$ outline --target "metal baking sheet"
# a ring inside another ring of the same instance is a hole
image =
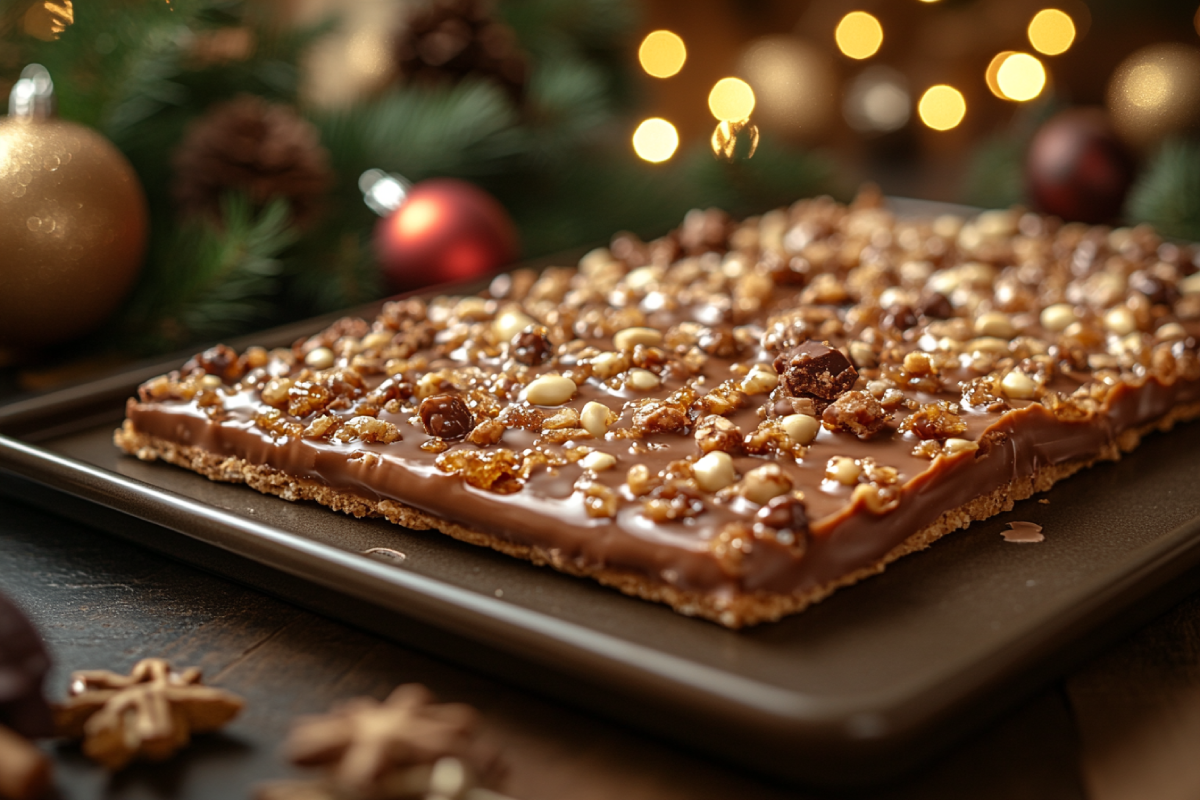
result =
[[[309,503],[290,503],[240,486],[218,484],[169,465],[143,463],[119,453],[110,442],[128,393],[151,366],[76,389],[0,408],[0,447],[0,487],[55,510],[72,497],[124,513],[94,516],[93,524],[124,534],[129,515],[165,529],[157,547],[212,569],[193,548],[172,545],[172,530],[351,601],[331,611],[363,625],[377,609],[388,621],[367,625],[406,640],[406,618],[467,643],[455,656],[488,671],[501,653],[560,677],[539,687],[762,771],[802,782],[846,784],[888,777],[928,756],[1196,586],[1194,567],[1200,560],[1200,424],[1187,425],[1168,435],[1155,435],[1120,463],[1098,465],[1000,517],[973,526],[790,619],[738,632],[676,614],[669,609],[432,533],[408,531],[378,520],[356,520]],[[1008,544],[1000,533],[1014,519],[1042,524],[1047,539],[1039,544]],[[273,582],[258,573],[248,581],[274,591]],[[26,492],[26,481],[55,491]]]
[[[119,453],[110,439],[137,384],[182,362],[175,358],[0,408],[0,491],[328,613],[765,773],[801,783],[848,785],[884,780],[928,759],[1085,658],[1200,586],[1200,422],[1150,437],[1122,462],[1098,465],[1002,515],[962,531],[793,617],[736,633],[600,586],[427,532],[409,531],[379,520],[357,520],[309,503],[290,503],[240,486],[215,483],[170,465],[143,463]],[[1000,533],[1018,519],[1044,526],[1044,543],[1008,544]],[[324,319],[250,337],[247,343],[287,343],[324,325]]]

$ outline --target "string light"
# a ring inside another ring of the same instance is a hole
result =
[[[713,86],[708,98],[709,109],[717,120],[738,121],[748,119],[755,105],[755,95],[749,84],[738,78],[727,77],[720,80]]]
[[[997,74],[1000,68],[1009,57],[1015,54],[1015,51],[1002,51],[995,56],[989,64],[985,72],[985,81],[992,94],[1001,99],[1008,99],[999,86],[997,79]]]
[[[862,132],[889,132],[902,128],[909,120],[912,102],[902,74],[891,68],[877,65],[868,68],[851,82],[843,106],[843,113],[850,126]]]
[[[923,123],[934,130],[945,131],[957,127],[965,117],[966,109],[965,99],[961,92],[948,85],[941,84],[929,88],[922,96],[918,104],[918,113]]]
[[[854,11],[845,15],[838,24],[835,33],[835,40],[840,51],[848,57],[860,60],[868,58],[879,50],[883,39],[883,29],[878,19],[869,13],[862,11]]]
[[[1006,57],[996,72],[996,82],[1002,95],[1007,99],[1022,102],[1036,98],[1042,91],[1046,83],[1046,72],[1040,61],[1033,56],[1025,53],[1014,53]]]
[[[671,158],[679,146],[679,137],[676,128],[669,122],[660,118],[651,118],[645,120],[638,126],[633,135],[632,140],[633,147],[639,158],[652,163],[661,163]]]
[[[22,20],[22,26],[26,34],[44,41],[56,41],[66,29],[75,22],[72,0],[44,0],[35,3],[28,8]]]
[[[638,56],[641,66],[649,75],[659,78],[667,78],[678,74],[686,62],[687,54],[685,45],[681,37],[669,30],[656,30],[646,36],[639,47]]]
[[[1058,55],[1065,52],[1071,47],[1076,35],[1076,28],[1071,17],[1060,9],[1048,8],[1040,11],[1034,16],[1028,27],[1028,37],[1034,49],[1046,55]]]

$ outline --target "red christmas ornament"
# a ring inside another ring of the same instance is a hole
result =
[[[1135,160],[1114,132],[1106,113],[1100,108],[1076,108],[1056,114],[1038,130],[1031,142],[1026,161],[1026,178],[1030,196],[1037,210],[1072,220],[1095,224],[1111,222],[1118,217],[1135,176]]]
[[[375,238],[376,251],[383,271],[394,291],[402,291],[439,283],[463,281],[482,277],[515,260],[518,250],[516,228],[504,208],[491,195],[468,183],[453,179],[431,179],[407,189],[399,206],[378,223]]]

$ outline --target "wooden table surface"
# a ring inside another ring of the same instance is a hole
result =
[[[247,697],[247,710],[222,734],[200,738],[187,752],[164,764],[135,766],[113,777],[87,762],[73,745],[49,745],[63,799],[173,797],[206,799],[248,797],[255,782],[298,774],[278,756],[278,746],[294,715],[323,711],[335,700],[363,694],[381,697],[400,682],[423,682],[442,700],[471,703],[483,713],[485,737],[500,749],[509,768],[506,792],[525,800],[616,798],[623,800],[818,797],[828,796],[779,785],[672,744],[580,712],[303,609],[18,502],[0,498],[0,589],[23,607],[42,632],[56,663],[46,689],[52,698],[62,698],[70,671],[87,668],[126,670],[141,657],[158,656],[204,669],[206,680]],[[874,798],[1089,798],[1097,800],[1200,798],[1200,595],[1196,595],[910,778],[866,794]]]

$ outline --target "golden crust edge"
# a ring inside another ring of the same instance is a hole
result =
[[[1200,417],[1200,402],[1178,406],[1156,422],[1120,433],[1114,443],[1094,457],[1045,466],[1028,477],[1020,478],[943,514],[931,524],[915,532],[875,562],[826,583],[795,594],[752,592],[732,597],[712,595],[653,582],[643,574],[607,568],[583,566],[533,546],[519,544],[439,518],[393,500],[373,501],[352,493],[339,491],[317,481],[290,476],[269,466],[252,464],[237,457],[221,456],[191,445],[183,445],[139,432],[128,418],[114,433],[114,443],[124,451],[144,461],[162,460],[220,482],[243,483],[258,491],[291,501],[310,500],[357,517],[382,517],[395,524],[417,530],[436,530],[456,539],[580,577],[587,577],[632,596],[665,604],[684,615],[700,617],[734,629],[771,621],[799,612],[844,587],[881,572],[897,558],[925,549],[949,533],[1012,509],[1015,503],[1052,487],[1057,482],[1100,461],[1115,461],[1136,448],[1145,434],[1172,429],[1175,424]]]

